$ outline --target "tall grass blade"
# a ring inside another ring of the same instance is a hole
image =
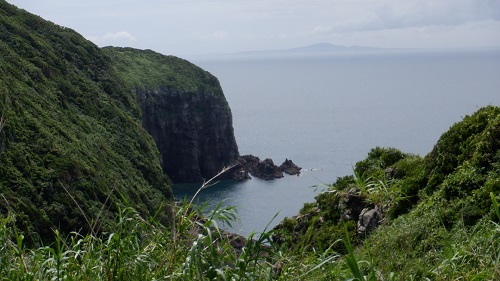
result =
[[[490,196],[492,201],[495,212],[499,220],[500,220],[500,208],[498,203],[496,199],[496,197],[493,192],[490,192]]]
[[[354,253],[348,230],[347,231],[347,227],[344,223],[345,237],[344,244],[348,252],[348,256],[344,257],[354,277],[354,280],[365,281],[364,275],[362,273],[360,269]]]

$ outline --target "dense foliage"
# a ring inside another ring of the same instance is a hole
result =
[[[355,164],[354,175],[340,178],[317,197],[315,202],[306,204],[298,216],[286,219],[275,229],[274,240],[297,253],[304,251],[322,251],[333,248],[337,253],[346,254],[349,250],[341,241],[347,238],[357,246],[357,253],[383,276],[396,275],[398,280],[404,280],[428,278],[442,280],[454,280],[460,276],[466,279],[492,280],[500,277],[500,236],[498,207],[493,204],[500,194],[500,107],[488,106],[454,124],[439,140],[432,151],[425,157],[403,153],[393,148],[373,148],[364,161]],[[359,208],[377,209],[381,214],[378,229],[369,235],[360,235],[360,215],[345,215],[354,213],[355,206],[344,206],[353,201],[353,197],[358,199]]]
[[[157,90],[163,87],[164,88],[176,89],[177,91],[194,93],[199,92],[223,95],[218,80],[208,72],[196,66],[190,62],[173,56],[168,56],[149,50],[139,50],[131,48],[107,47],[102,49],[104,53],[110,57],[117,74],[119,75],[127,86],[132,89],[139,88],[145,90]]]
[[[410,191],[409,195],[418,198],[418,204],[405,215],[398,217],[377,231],[366,241],[364,246],[360,251],[365,257],[372,256],[374,265],[386,273],[402,271],[401,278],[406,280],[411,276],[421,278],[426,277],[441,280],[454,280],[460,277],[465,280],[495,280],[500,278],[500,231],[499,227],[500,215],[496,202],[500,196],[500,107],[489,106],[479,110],[471,116],[466,116],[462,121],[455,124],[439,139],[432,152],[425,157],[422,166],[415,168],[421,171],[415,176],[408,177],[407,182],[416,184],[401,185],[401,190]],[[420,189],[415,188],[420,185]]]
[[[153,140],[141,126],[139,106],[133,93],[127,89],[113,67],[111,59],[96,46],[72,30],[58,26],[0,1],[0,109],[2,113],[2,129],[0,133],[0,215],[5,216],[9,210],[14,211],[17,227],[26,235],[39,234],[43,239],[53,236],[53,229],[58,228],[63,234],[71,231],[94,232],[110,229],[115,223],[114,217],[120,204],[125,198],[144,218],[157,214],[161,221],[169,221],[169,201],[172,197],[168,178],[162,171],[159,160],[159,154]],[[38,237],[32,237],[31,241],[38,241]]]

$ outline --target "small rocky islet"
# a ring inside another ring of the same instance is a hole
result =
[[[291,175],[299,175],[302,168],[298,166],[291,160],[287,159],[279,166],[275,165],[272,159],[268,158],[262,160],[258,157],[251,155],[242,155],[244,156],[239,156],[235,163],[230,170],[229,173],[234,180],[243,181],[251,178],[250,175],[262,179],[267,180],[271,180],[280,178],[284,177],[284,173]]]

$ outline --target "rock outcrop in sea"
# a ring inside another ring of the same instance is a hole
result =
[[[286,159],[282,164],[280,167],[280,171],[281,170],[287,174],[292,175],[299,175],[301,171],[302,168],[298,166],[290,159]]]
[[[275,165],[272,159],[268,158],[262,160],[258,157],[250,155],[239,156],[233,167],[229,173],[231,178],[239,181],[250,179],[250,174],[255,177],[260,178],[266,180],[271,180],[284,177],[283,173],[286,173],[290,175],[299,175],[301,168],[295,164],[294,164],[292,160],[287,159],[279,166]]]

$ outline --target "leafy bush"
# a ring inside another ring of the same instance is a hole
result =
[[[387,168],[395,164],[395,163],[408,156],[399,150],[395,148],[386,148],[376,147],[371,149],[366,159],[361,161],[357,162],[355,166],[355,174],[360,175],[367,177],[375,173],[381,169]]]

